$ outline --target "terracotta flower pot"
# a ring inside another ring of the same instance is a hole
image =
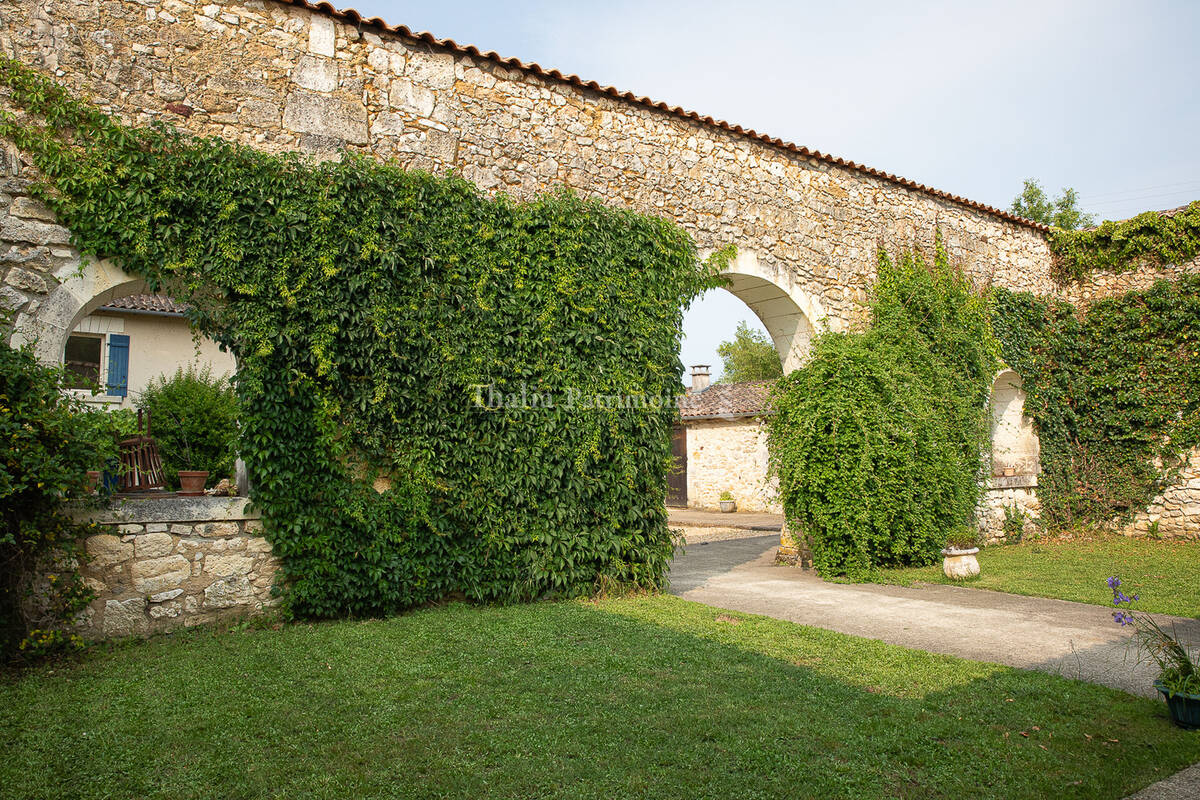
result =
[[[976,557],[979,551],[979,547],[963,548],[948,547],[942,550],[943,560],[943,572],[949,579],[960,580],[980,575],[980,567]]]
[[[204,494],[204,490],[205,484],[209,475],[209,471],[179,471],[178,475],[180,483],[179,495],[188,496],[200,496]]]

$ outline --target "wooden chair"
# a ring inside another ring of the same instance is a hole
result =
[[[119,441],[118,445],[120,469],[119,476],[119,490],[123,492],[138,492],[165,488],[165,483],[161,460],[156,443],[150,434],[150,414],[146,411],[145,422],[145,429],[143,433],[143,413],[140,409],[137,414],[138,424],[138,435]]]

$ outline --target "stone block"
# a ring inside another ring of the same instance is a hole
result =
[[[235,536],[239,534],[239,525],[235,522],[212,522],[208,523],[203,523],[195,526],[195,533],[202,537],[209,538],[214,538],[231,536]]]
[[[391,81],[389,92],[389,103],[392,107],[407,110],[418,116],[427,117],[432,114],[435,102],[435,94],[428,88],[417,84],[410,80],[403,78],[397,78]]]
[[[131,567],[131,574],[135,588],[139,593],[152,594],[179,587],[191,574],[190,566],[187,560],[181,556],[176,555],[135,562]]]
[[[171,554],[174,548],[174,541],[170,534],[159,532],[137,535],[134,539],[135,556],[139,558],[145,558],[166,556]]]
[[[329,18],[315,14],[311,16],[310,23],[308,48],[311,53],[331,57],[335,56],[336,34],[335,22]]]
[[[46,222],[55,222],[56,218],[52,211],[39,200],[29,197],[16,197],[9,207],[9,213],[14,216],[26,219],[40,220]]]
[[[408,57],[407,74],[415,81],[434,89],[447,89],[453,87],[455,83],[454,57],[452,53],[437,52],[433,53],[411,52]]]
[[[40,294],[46,294],[49,288],[46,279],[39,275],[20,268],[15,267],[10,270],[5,282],[19,289]]]
[[[152,606],[149,610],[150,617],[155,619],[172,618],[178,617],[181,612],[181,604],[178,602],[169,602],[162,605]]]
[[[145,528],[146,532],[151,533],[155,533],[160,532],[164,533],[169,531],[170,527],[168,524],[159,522],[146,523]]]
[[[298,133],[305,133],[338,139],[355,144],[367,144],[369,140],[367,113],[366,108],[360,100],[354,100],[335,95],[324,95],[295,91],[287,97],[283,119],[283,128]]]
[[[0,308],[10,311],[15,311],[21,308],[29,300],[25,296],[18,291],[8,286],[0,286]]]
[[[67,244],[70,238],[68,230],[61,226],[38,221],[9,216],[0,221],[0,239],[17,242],[24,242],[37,245],[56,244]]]
[[[210,555],[204,559],[204,573],[225,577],[248,574],[253,568],[255,559],[242,555]]]
[[[245,574],[232,577],[216,580],[204,590],[204,607],[210,609],[220,609],[251,604],[254,600],[254,588]]]
[[[174,599],[183,593],[183,588],[177,588],[175,589],[169,590],[152,595],[148,598],[151,603],[159,603]]]
[[[118,536],[107,534],[99,534],[87,538],[85,542],[85,548],[90,558],[91,565],[101,568],[109,567],[120,563],[133,557],[134,553],[134,547],[132,543],[122,542]]]
[[[336,61],[309,55],[301,58],[291,74],[291,81],[303,88],[319,92],[331,92],[338,88],[338,65]]]
[[[149,630],[149,621],[146,615],[146,600],[142,598],[131,598],[123,601],[110,600],[106,601],[101,626],[103,635],[109,637],[120,637],[146,634]]]

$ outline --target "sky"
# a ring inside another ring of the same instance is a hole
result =
[[[1037,178],[1052,195],[1069,186],[1078,190],[1082,208],[1102,219],[1123,219],[1145,210],[1169,208],[1200,198],[1200,52],[1200,2],[938,2],[835,2],[705,2],[542,2],[457,0],[437,3],[356,0],[355,9],[390,22],[614,86],[858,162],[997,207],[1008,208],[1026,178]],[[684,323],[683,363],[721,365],[715,349],[743,319],[762,329],[752,312],[728,292],[716,290],[692,304]]]

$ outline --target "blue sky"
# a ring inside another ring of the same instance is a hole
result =
[[[1200,198],[1200,52],[1200,2],[1021,2],[998,4],[958,2],[662,2],[481,2],[403,3],[390,0],[359,0],[354,6],[364,14],[553,68],[723,119],[999,207],[1007,207],[1027,176],[1038,178],[1052,193],[1067,185],[1079,190],[1083,207],[1104,219],[1122,219],[1144,210],[1173,207]],[[749,309],[720,289],[692,305],[685,323],[684,363],[718,363],[716,344],[731,336],[739,318],[758,324]]]

